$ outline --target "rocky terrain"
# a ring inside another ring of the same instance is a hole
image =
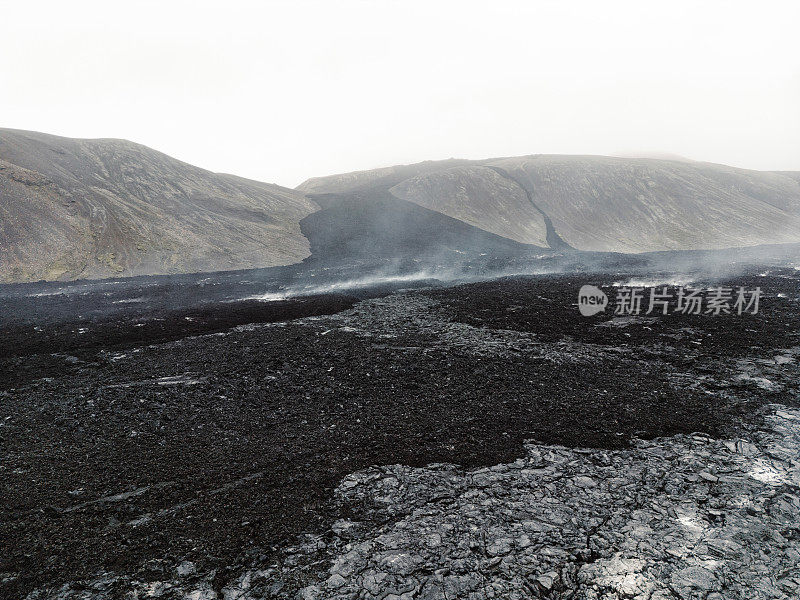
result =
[[[0,597],[31,600],[173,599],[200,600],[443,600],[501,598],[678,600],[791,599],[800,595],[800,177],[670,159],[546,156],[430,162],[308,180],[297,191],[206,171],[122,140],[78,140],[0,129],[0,283],[0,342]],[[590,283],[617,301],[625,288],[685,287],[763,290],[758,312],[712,314],[665,314],[615,314],[612,308],[584,318],[577,309],[578,290]]]
[[[299,220],[319,208],[298,191],[202,170],[140,145],[122,140],[82,140],[0,128],[0,282],[90,278],[251,268],[297,263],[310,254],[308,241],[300,232]]]
[[[627,268],[603,272],[506,277],[448,287],[429,281],[356,288],[296,298],[277,294],[265,274],[188,276],[184,279],[119,280],[118,285],[54,284],[0,288],[9,311],[0,324],[4,348],[0,360],[0,442],[3,448],[0,580],[3,598],[321,598],[648,598],[793,598],[798,596],[800,393],[800,271],[789,265],[746,268],[724,277]],[[580,317],[575,306],[578,288],[590,282],[613,294],[620,285],[684,284],[687,278],[704,286],[761,287],[765,294],[758,314]],[[176,301],[193,296],[196,307]]]

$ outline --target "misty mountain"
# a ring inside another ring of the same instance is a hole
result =
[[[64,138],[32,132],[0,129],[0,281],[26,281],[42,279],[69,279],[220,270],[292,264],[310,255],[309,242],[300,232],[299,220],[319,208],[301,193],[283,187],[210,172],[182,162],[141,145],[122,140],[105,139],[89,140]]]
[[[313,265],[370,261],[447,265],[468,257],[538,256],[549,252],[592,251],[632,253],[668,250],[713,249],[800,242],[800,173],[759,172],[688,160],[540,155],[500,159],[432,161],[310,179],[294,190],[200,169],[138,144],[120,140],[81,140],[0,128],[0,282],[181,273],[291,265],[309,259]]]
[[[591,156],[535,155],[479,161],[456,161],[430,162],[310,179],[296,188],[310,194],[367,195],[387,192],[397,198],[410,202],[511,240],[558,249],[569,247],[578,250],[632,253],[669,250],[714,249],[800,242],[800,178],[797,173],[761,172],[693,161]]]

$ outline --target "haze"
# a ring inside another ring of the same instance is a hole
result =
[[[226,2],[3,2],[0,33],[0,126],[78,137],[118,137],[140,142],[198,166],[292,187],[312,176],[448,157],[478,158],[539,153],[600,154],[672,153],[696,159],[766,170],[800,170],[800,5],[793,2],[742,3],[726,2],[384,2],[346,1]]]

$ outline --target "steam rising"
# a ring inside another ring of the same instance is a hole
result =
[[[376,275],[346,280],[320,285],[292,286],[277,292],[270,292],[263,294],[245,297],[241,300],[258,300],[267,302],[285,300],[292,297],[322,294],[367,288],[382,285],[438,279],[430,272],[423,271],[405,275]]]
[[[363,290],[384,286],[396,286],[406,283],[429,282],[433,285],[450,285],[504,277],[583,273],[589,279],[605,274],[618,274],[612,285],[616,287],[684,287],[739,276],[753,269],[754,265],[792,268],[799,271],[800,244],[706,251],[661,252],[636,255],[623,255],[604,253],[564,253],[547,256],[538,255],[515,259],[501,265],[492,265],[490,257],[484,255],[454,264],[437,262],[434,266],[407,272],[400,263],[376,268],[372,274],[356,278],[335,279],[325,283],[306,283],[315,273],[306,273],[279,289],[237,299],[271,302],[305,296]]]

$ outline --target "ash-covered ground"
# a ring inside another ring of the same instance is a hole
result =
[[[409,282],[293,298],[249,299],[260,286],[209,278],[204,302],[183,308],[176,300],[197,292],[198,281],[140,280],[114,285],[17,287],[5,292],[0,389],[2,596],[9,598],[439,598],[705,598],[795,598],[800,596],[800,271],[788,266],[746,269],[734,277],[698,280],[697,285],[762,288],[764,295],[756,315],[580,316],[575,303],[581,285],[596,284],[613,295],[615,283],[677,283],[672,275],[628,271],[508,277],[447,287],[422,278]]]

